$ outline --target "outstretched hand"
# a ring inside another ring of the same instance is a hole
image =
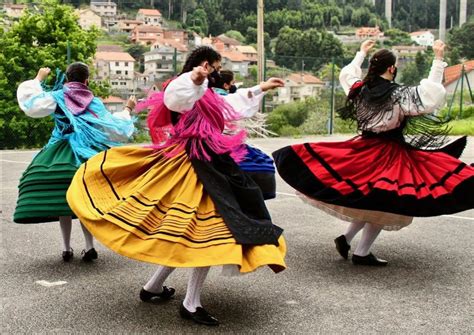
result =
[[[208,76],[209,75],[209,71],[206,68],[206,66],[207,62],[203,65],[205,66],[198,66],[194,68],[193,69],[191,76],[191,79],[195,85],[201,85]]]
[[[260,83],[260,87],[263,92],[280,87],[283,87],[284,85],[285,84],[283,79],[279,78],[271,77],[273,78],[269,78],[267,81]]]
[[[126,105],[126,109],[127,108],[131,111],[133,111],[137,103],[137,100],[135,96],[133,94],[132,97],[131,95],[127,101]]]
[[[433,44],[433,51],[436,59],[443,59],[444,55],[445,43],[441,40],[437,39]]]
[[[361,44],[360,51],[366,54],[367,55],[370,50],[375,46],[376,42],[373,40],[370,39],[365,41]]]
[[[40,81],[44,81],[47,77],[51,71],[52,70],[48,67],[43,67],[45,68],[40,68],[35,78],[36,79]]]

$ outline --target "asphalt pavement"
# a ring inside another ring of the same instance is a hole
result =
[[[73,226],[72,246],[76,255],[72,263],[63,263],[61,257],[61,237],[58,223],[20,225],[12,222],[19,178],[37,151],[0,151],[1,185],[1,243],[0,248],[1,334],[92,334],[217,333],[265,334],[274,333],[301,334],[410,334],[419,333],[442,334],[474,334],[473,247],[474,209],[448,216],[415,219],[412,225],[397,232],[382,232],[372,250],[378,256],[391,262],[384,268],[357,267],[339,258],[332,240],[344,231],[346,224],[304,203],[296,197],[293,190],[278,177],[277,182],[278,198],[266,202],[275,223],[283,228],[288,247],[286,271],[276,274],[266,267],[248,275],[233,277],[222,276],[218,267],[212,269],[203,289],[202,302],[222,323],[213,329],[179,318],[178,309],[185,293],[189,270],[177,269],[166,284],[177,288],[176,298],[164,304],[154,305],[142,303],[138,296],[141,287],[156,269],[155,265],[127,259],[98,244],[99,259],[91,264],[82,262],[80,256],[84,243],[80,226]],[[258,139],[251,141],[267,153],[291,143],[340,140],[348,137],[333,136],[296,139]],[[474,138],[470,137],[462,159],[468,163],[474,162]]]

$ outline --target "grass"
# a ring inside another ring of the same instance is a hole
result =
[[[468,118],[451,121],[449,124],[452,128],[450,132],[450,135],[467,135],[474,136],[474,116]]]

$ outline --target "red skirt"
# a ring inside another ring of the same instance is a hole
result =
[[[306,143],[285,147],[274,152],[273,155],[278,172],[289,185],[310,198],[330,204],[359,209],[380,211],[409,216],[427,217],[454,213],[474,208],[474,168],[464,163],[445,152],[420,150],[398,141],[384,138],[359,136],[347,141],[339,142]]]

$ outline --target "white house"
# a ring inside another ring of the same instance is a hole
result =
[[[94,61],[96,69],[96,76],[98,80],[108,79],[113,89],[123,91],[130,91],[134,89],[134,69],[135,59],[129,54],[125,52],[108,52],[100,51],[96,52]]]
[[[101,99],[104,104],[106,107],[111,113],[122,112],[125,106],[126,100],[116,96],[109,96],[109,97],[102,99]]]
[[[285,86],[278,88],[278,94],[274,96],[274,100],[275,104],[280,104],[287,103],[304,100],[309,97],[316,97],[320,94],[321,90],[324,86],[324,82],[320,79],[308,73],[293,73],[285,78]]]
[[[137,12],[136,20],[141,21],[143,21],[145,25],[156,26],[161,26],[163,22],[162,14],[161,14],[159,10],[155,9],[139,9],[138,14]]]
[[[103,1],[92,1],[90,2],[90,6],[91,10],[98,14],[99,16],[104,17],[115,17],[117,13],[117,4],[109,0],[105,0]]]
[[[168,46],[162,46],[151,49],[153,50],[144,54],[145,69],[144,73],[149,77],[148,81],[151,82],[162,79],[170,78],[174,73],[174,60],[175,48]],[[186,55],[187,54],[177,50],[176,57],[176,64],[184,63]]]
[[[426,30],[428,31],[418,31],[410,33],[411,40],[422,46],[432,46],[434,42],[434,35],[430,32],[432,31]]]
[[[93,27],[94,26],[98,28],[102,27],[102,20],[100,16],[95,12],[89,8],[84,8],[86,9],[76,9],[75,12],[76,14],[79,18],[78,22],[81,27],[82,28],[87,30]]]

